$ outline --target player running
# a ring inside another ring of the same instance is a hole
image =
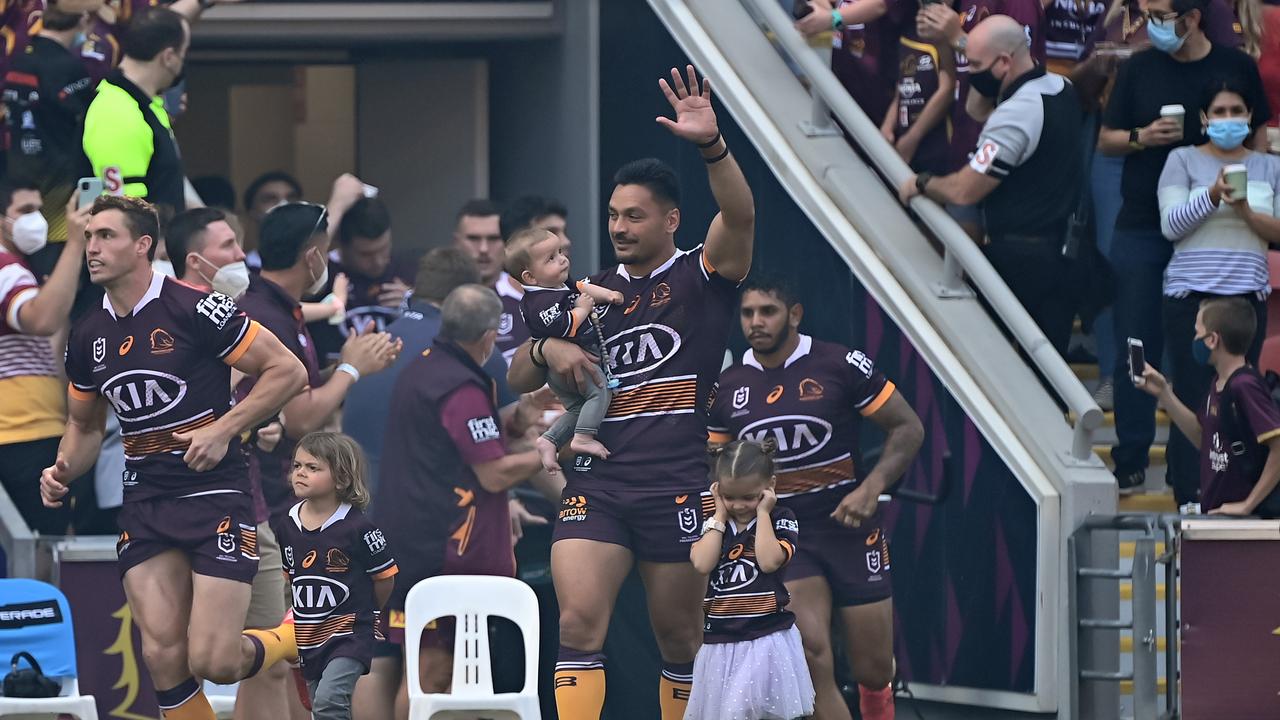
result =
[[[832,608],[839,608],[854,679],[859,683],[861,716],[867,720],[886,720],[894,717],[891,682],[894,676],[891,585],[888,545],[878,511],[878,496],[900,479],[917,454],[923,439],[923,425],[907,402],[863,352],[816,340],[798,332],[804,308],[780,280],[756,277],[746,283],[740,305],[741,328],[750,346],[741,361],[722,372],[709,424],[712,445],[739,439],[777,440],[777,493],[780,505],[793,510],[806,537],[787,569],[786,582],[817,694],[815,717],[824,720],[851,718],[835,679],[830,635]],[[878,464],[859,481],[855,466],[861,416],[869,419],[887,433]]]
[[[42,472],[41,491],[46,505],[59,506],[71,480],[85,474],[99,454],[108,403],[120,422],[126,462],[123,479],[125,503],[118,520],[122,531],[117,549],[123,583],[161,709],[169,720],[213,720],[214,715],[196,677],[229,684],[296,653],[291,626],[242,632],[258,562],[254,516],[240,435],[274,413],[306,383],[303,367],[270,332],[264,332],[225,295],[200,291],[151,271],[158,231],[155,209],[143,200],[104,196],[95,202],[87,229],[86,260],[92,282],[106,289],[101,309],[86,314],[72,329],[67,349],[68,419],[55,464]],[[232,408],[230,382],[231,367],[260,379],[250,394]]]
[[[723,355],[737,287],[750,267],[754,230],[754,203],[747,182],[721,137],[712,105],[710,83],[688,66],[686,83],[677,68],[659,84],[675,113],[675,120],[660,116],[657,121],[680,138],[695,143],[707,164],[711,189],[721,211],[710,223],[704,244],[688,251],[676,250],[674,236],[681,222],[679,182],[670,167],[654,158],[632,162],[618,170],[608,209],[610,234],[619,264],[598,274],[591,282],[623,294],[624,304],[601,307],[603,331],[613,374],[620,381],[597,437],[611,452],[607,461],[578,454],[568,475],[552,550],[552,572],[560,608],[560,647],[555,686],[561,720],[598,719],[605,697],[603,645],[617,592],[636,560],[647,592],[650,618],[662,659],[660,701],[663,720],[682,718],[692,682],[692,663],[701,640],[701,602],[707,581],[689,563],[689,545],[699,539],[702,519],[699,493],[707,486],[706,409]],[[514,353],[509,378],[513,389],[529,393],[545,384],[547,368],[578,383],[603,383],[596,360],[571,341],[542,339],[525,343]]]

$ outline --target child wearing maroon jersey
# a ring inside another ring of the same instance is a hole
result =
[[[710,490],[715,502],[715,515],[704,522],[702,536],[690,549],[690,558],[697,571],[711,576],[704,602],[704,643],[694,662],[694,683],[684,720],[714,717],[723,720],[786,720],[813,715],[815,695],[794,615],[784,609],[791,598],[784,585],[784,568],[795,554],[799,528],[793,511],[777,505],[772,455],[777,447],[771,438],[762,444],[741,440],[713,449],[716,481]]]
[[[949,165],[950,123],[947,116],[954,98],[956,79],[954,56],[945,45],[940,47],[920,39],[914,25],[907,24],[899,41],[896,91],[881,125],[882,136],[893,145],[905,162],[916,172],[946,173]]]
[[[582,281],[572,290],[566,283],[569,276],[569,260],[558,236],[546,229],[534,228],[516,232],[507,243],[508,272],[525,284],[525,293],[520,302],[521,313],[532,337],[538,339],[553,337],[570,338],[592,351],[600,354],[605,377],[609,376],[608,363],[603,361],[602,335],[593,313],[596,304],[621,304],[624,298],[620,292]],[[560,469],[556,451],[568,441],[573,452],[606,459],[609,455],[607,448],[596,439],[596,434],[608,408],[612,394],[610,388],[588,383],[586,392],[579,392],[573,383],[550,373],[547,381],[567,410],[535,443],[545,470],[550,473],[559,473]]]
[[[351,716],[351,693],[358,678],[368,672],[376,639],[379,613],[392,591],[398,569],[382,533],[361,512],[370,499],[365,479],[367,465],[361,449],[353,439],[341,433],[314,432],[304,436],[295,449],[291,482],[295,496],[301,498],[277,528],[285,572],[290,578],[300,664],[309,690],[314,718],[318,720],[348,720]]]

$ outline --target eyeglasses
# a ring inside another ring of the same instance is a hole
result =
[[[279,203],[266,212],[267,216],[282,208],[296,206],[301,206],[317,208],[321,211],[313,227],[307,237],[310,238],[320,231],[320,227],[327,217],[327,206],[320,204],[303,201],[290,201]]]
[[[1149,10],[1143,12],[1143,17],[1149,22],[1163,24],[1175,22],[1184,16],[1176,12],[1162,13],[1156,13]]]

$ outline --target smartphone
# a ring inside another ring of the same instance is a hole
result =
[[[104,184],[102,179],[97,177],[84,177],[77,180],[78,196],[77,208],[84,208],[92,205],[96,198],[103,194],[104,188]]]
[[[1143,381],[1143,373],[1145,366],[1144,344],[1141,339],[1131,337],[1127,339],[1128,347],[1128,362],[1130,378],[1135,385],[1140,385]]]

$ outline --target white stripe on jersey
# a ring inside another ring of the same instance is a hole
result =
[[[217,354],[218,359],[223,358],[232,352],[237,347],[241,340],[248,331],[249,328],[252,323],[252,319],[246,319],[245,322],[241,324],[240,331],[235,340],[226,347],[223,351]]]
[[[601,422],[615,422],[640,417],[690,414],[695,412],[694,408],[669,411],[658,411],[637,413],[621,416],[604,418]]]
[[[19,313],[20,308],[38,295],[38,289],[34,287],[26,287],[19,290],[9,302],[8,312],[5,319],[9,327],[19,333],[23,332],[20,324]]]
[[[207,409],[191,417],[160,426],[150,426],[144,429],[134,430],[127,432],[120,432],[123,437],[145,434],[162,430],[193,422],[213,414],[213,409]]]

